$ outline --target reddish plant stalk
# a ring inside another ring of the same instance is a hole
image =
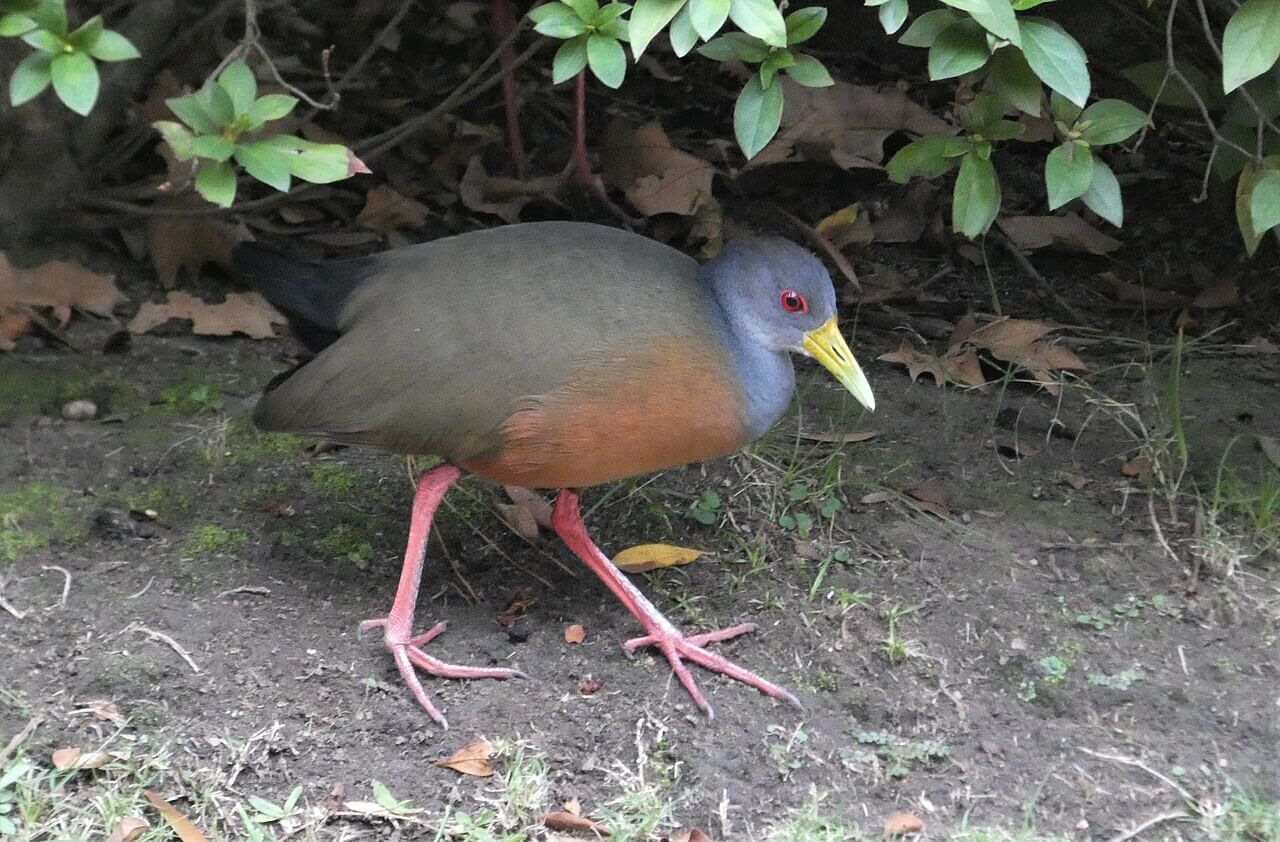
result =
[[[514,56],[512,47],[508,45],[502,48],[499,58],[500,65],[505,74],[502,84],[506,114],[506,131],[509,157],[516,177],[522,179],[526,176],[527,167],[518,107],[515,77],[512,71]],[[515,28],[515,20],[511,0],[491,0],[491,23],[495,39],[500,44],[506,42]]]
[[[585,186],[593,185],[594,177],[586,142],[586,91],[585,87],[586,71],[585,69],[578,74],[575,83],[575,113],[573,147],[571,157],[572,171],[575,179]]]

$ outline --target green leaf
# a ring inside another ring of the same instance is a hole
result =
[[[678,13],[687,0],[637,0],[630,15],[630,41],[634,58],[639,59],[651,41]]]
[[[772,84],[775,76],[778,71],[795,65],[795,58],[789,51],[781,50],[773,52],[766,61],[762,63],[759,69],[759,75],[762,85],[767,88]]]
[[[257,82],[253,73],[244,61],[234,61],[222,71],[217,80],[217,85],[223,89],[229,97],[232,105],[233,117],[246,113],[253,105],[257,97]]]
[[[1063,143],[1050,152],[1046,160],[1045,171],[1045,180],[1048,196],[1049,209],[1054,210],[1083,195],[1088,189],[1092,181],[1094,171],[1092,154],[1088,145],[1077,141]]]
[[[824,25],[828,15],[828,9],[821,7],[806,7],[791,13],[785,20],[785,25],[787,36],[787,44],[792,45],[802,43],[812,38]]]
[[[67,43],[73,46],[77,51],[88,52],[104,31],[104,25],[101,15],[96,15],[80,26],[67,37]]]
[[[1053,1],[1055,0],[1014,0],[1013,5],[1014,9],[1018,11],[1025,11]]]
[[[1103,99],[1092,104],[1082,112],[1078,121],[1082,138],[1094,146],[1120,143],[1131,137],[1149,123],[1146,113],[1126,102],[1116,99]]]
[[[1181,83],[1169,75],[1169,65],[1163,60],[1155,60],[1126,68],[1120,73],[1151,100],[1159,96],[1158,105],[1177,108],[1199,109],[1195,99],[1186,91]],[[1207,75],[1197,68],[1182,61],[1178,69],[1210,108],[1216,110],[1221,98]]]
[[[989,46],[985,33],[980,26],[971,21],[962,21],[941,33],[929,49],[928,66],[930,79],[935,81],[959,76],[978,69],[984,65],[990,56]]]
[[[288,116],[295,108],[299,100],[295,97],[283,94],[268,94],[257,99],[249,109],[247,115],[252,130],[256,130],[266,123],[275,120]]]
[[[906,46],[926,48],[931,47],[941,33],[958,23],[961,19],[956,13],[949,9],[944,8],[931,10],[919,16],[899,39],[899,43]]]
[[[1280,58],[1280,0],[1247,0],[1234,13],[1225,28],[1223,38],[1223,91],[1229,93],[1248,81],[1266,73]]]
[[[221,162],[230,159],[235,149],[235,144],[219,135],[203,135],[194,137],[192,147],[196,156]]]
[[[10,103],[16,107],[33,99],[43,92],[51,83],[50,57],[44,53],[35,53],[26,57],[15,69],[10,79]]]
[[[1040,17],[1028,17],[1021,20],[1022,50],[1031,68],[1044,83],[1081,108],[1085,106],[1091,89],[1091,84],[1085,52],[1076,40],[1055,22]]]
[[[693,28],[704,41],[710,40],[722,28],[728,17],[731,4],[731,0],[690,0],[686,7],[689,14],[689,20]]]
[[[601,8],[597,0],[561,0],[566,3],[583,22],[594,25]]]
[[[156,121],[152,125],[160,134],[178,160],[183,161],[190,160],[196,156],[194,145],[194,136],[184,124],[173,121]]]
[[[629,43],[629,22],[621,18],[615,18],[597,27],[597,33],[614,39],[624,43]]]
[[[833,78],[822,62],[811,56],[803,54],[795,54],[795,64],[785,70],[786,74],[799,85],[812,88],[825,87],[835,84]]]
[[[312,183],[329,183],[345,179],[358,172],[368,172],[367,168],[345,147],[340,144],[319,144],[291,136],[274,136],[258,142],[272,145],[284,153],[293,176]]]
[[[943,175],[956,166],[960,158],[973,147],[966,139],[952,136],[927,136],[914,141],[901,149],[892,157],[886,166],[887,173],[891,180],[898,183],[905,183],[915,176],[931,179]]]
[[[1257,233],[1252,217],[1253,192],[1262,175],[1251,162],[1247,162],[1240,172],[1237,187],[1235,205],[1238,224],[1248,255],[1253,256],[1261,242],[1261,235]]]
[[[964,129],[975,134],[985,134],[988,128],[1003,118],[1006,108],[1003,98],[990,94],[981,94],[976,97],[967,105],[957,107],[956,111],[959,121]]]
[[[1021,34],[1013,7],[1009,0],[941,0],[947,5],[966,12],[987,31],[999,38],[1020,46]]]
[[[593,74],[609,88],[617,89],[625,78],[626,68],[626,55],[621,45],[616,39],[598,34],[591,34],[587,40],[587,50],[588,64]]]
[[[1280,225],[1280,172],[1273,170],[1265,170],[1254,186],[1250,201],[1250,212],[1254,235],[1261,237],[1268,231]]]
[[[670,41],[673,51],[677,57],[683,57],[689,53],[697,43],[699,36],[691,20],[690,5],[685,5],[672,21],[668,31]]]
[[[975,239],[988,230],[998,214],[1001,202],[1000,189],[994,168],[990,161],[975,152],[969,152],[963,156],[953,194],[952,223],[954,230],[971,239]]]
[[[111,30],[104,30],[89,51],[91,56],[101,61],[108,62],[117,62],[140,58],[140,54],[132,42],[119,33]]]
[[[750,78],[736,101],[734,113],[735,135],[741,148],[748,159],[754,157],[773,137],[779,128],[783,106],[783,93],[780,85],[776,82],[766,87],[762,85],[758,73]]]
[[[784,47],[788,42],[788,34],[785,22],[778,8],[772,0],[732,0],[729,16],[735,25],[744,32],[759,39],[769,46]]]
[[[281,192],[287,192],[292,184],[288,154],[277,147],[261,141],[236,145],[234,153],[235,159],[251,177],[276,189]]]
[[[1034,117],[1040,116],[1042,109],[1042,84],[1031,69],[1022,52],[1011,48],[1004,48],[995,51],[989,66],[989,74],[986,87],[993,93],[999,96],[1012,107]]]
[[[535,18],[535,31],[543,35],[554,38],[565,39],[573,38],[586,32],[586,24],[574,12],[571,8],[561,3],[550,3],[533,10],[536,12],[547,11]]]
[[[613,2],[603,6],[595,17],[594,24],[598,30],[609,25],[613,21],[617,20],[631,8],[630,4],[619,2]]]
[[[46,29],[60,36],[66,35],[68,30],[68,22],[66,8],[63,0],[44,0],[29,14],[39,27]]]
[[[198,193],[207,200],[222,207],[230,207],[234,201],[237,189],[237,182],[234,167],[228,162],[207,161],[200,167],[195,180],[195,187]]]
[[[1081,197],[1086,207],[1116,227],[1123,227],[1123,202],[1119,183],[1110,167],[1095,155],[1093,159],[1093,173],[1089,188]]]
[[[1064,97],[1056,91],[1051,91],[1050,96],[1050,113],[1054,119],[1068,126],[1073,126],[1084,110],[1078,105]]]
[[[93,59],[84,53],[75,52],[58,54],[49,63],[54,90],[65,105],[74,112],[83,116],[89,114],[97,99],[100,87],[100,77]]]
[[[35,29],[36,23],[32,18],[21,14],[14,13],[10,14],[0,15],[0,37],[17,37]]]
[[[739,60],[749,63],[758,63],[768,59],[769,49],[757,39],[740,32],[729,32],[715,38],[698,48],[697,52],[707,58],[720,62]]]
[[[215,121],[206,109],[199,95],[194,94],[181,97],[170,98],[166,100],[166,104],[175,115],[195,131],[202,134],[211,134],[219,132],[222,126]]]
[[[24,42],[35,49],[52,55],[64,53],[65,47],[64,43],[60,37],[47,29],[37,29],[28,32],[21,37]]]
[[[1020,138],[1025,132],[1026,128],[1022,123],[1003,119],[987,125],[981,133],[981,136],[990,141],[996,142]]]
[[[220,83],[213,83],[197,94],[201,99],[206,111],[216,122],[219,128],[227,127],[234,121],[236,114],[235,104],[227,90]]]
[[[553,58],[552,73],[553,84],[559,84],[575,77],[586,67],[588,59],[587,48],[587,38],[584,34],[564,42],[558,49]]]
[[[879,7],[878,15],[881,26],[886,34],[892,35],[898,31],[906,21],[910,11],[908,0],[889,0]]]

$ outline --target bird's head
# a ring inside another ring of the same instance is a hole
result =
[[[819,260],[800,246],[782,238],[745,238],[730,242],[722,252],[705,266],[705,272],[736,333],[744,339],[775,351],[796,353],[816,359],[864,406],[874,411],[875,403],[871,387],[838,328],[835,290],[829,274]]]

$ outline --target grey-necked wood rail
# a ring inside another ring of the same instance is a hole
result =
[[[253,416],[260,427],[444,458],[417,485],[402,573],[390,614],[363,625],[383,628],[386,645],[418,702],[441,725],[447,724],[424,690],[415,670],[446,678],[512,678],[517,670],[451,665],[426,654],[425,644],[444,630],[443,622],[416,637],[411,629],[431,520],[447,489],[466,471],[498,483],[559,490],[551,518],[554,530],[638,619],[645,634],[623,644],[628,651],[655,645],[702,711],[713,713],[685,664],[686,660],[796,704],[793,694],[710,651],[707,646],[753,630],[751,623],[686,637],[595,546],[580,515],[577,489],[731,453],[763,435],[785,411],[794,391],[793,353],[816,358],[867,408],[875,408],[871,388],[838,329],[834,285],[820,261],[790,241],[771,238],[737,239],[704,266],[674,249],[626,231],[585,223],[543,222],[473,232],[352,260],[308,265],[252,244],[239,251],[240,270],[286,315],[316,356],[268,387]]]

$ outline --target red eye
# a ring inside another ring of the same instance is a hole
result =
[[[781,292],[780,299],[782,308],[787,312],[792,313],[803,314],[808,312],[808,305],[806,299],[800,294],[793,290],[787,289]]]

